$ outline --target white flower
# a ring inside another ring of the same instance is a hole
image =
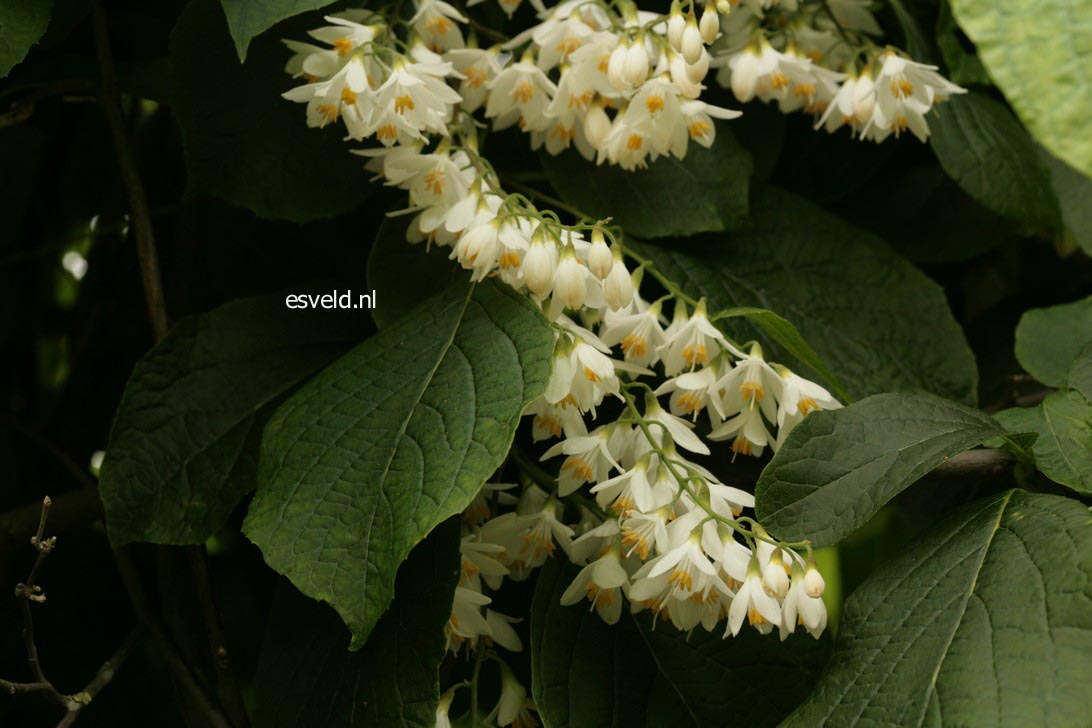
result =
[[[779,408],[777,413],[778,441],[779,445],[793,428],[810,412],[819,409],[836,409],[842,406],[825,388],[786,369],[780,374],[783,384],[779,400]]]
[[[486,613],[486,622],[491,632],[486,637],[487,642],[493,642],[511,651],[516,652],[522,651],[522,643],[518,635],[510,625],[521,620],[504,615],[487,608]]]
[[[680,51],[688,64],[693,64],[697,62],[701,54],[704,49],[702,35],[696,20],[695,16],[692,11],[686,21],[680,44]]]
[[[527,58],[502,70],[488,85],[490,92],[486,107],[486,116],[495,119],[494,126],[499,130],[520,121],[528,128],[536,128],[545,118],[545,111],[558,88],[546,76],[544,72]]]
[[[793,633],[798,625],[803,625],[812,636],[818,639],[827,624],[827,611],[822,599],[808,594],[806,587],[806,577],[799,563],[794,562],[792,568],[792,580],[784,601],[780,625],[780,639],[784,640]]]
[[[587,598],[603,620],[609,624],[615,624],[620,617],[624,592],[628,590],[628,575],[621,565],[618,547],[610,549],[597,560],[584,567],[563,594],[560,600],[561,605],[571,605]]]
[[[742,353],[730,346],[722,334],[709,320],[706,314],[704,303],[700,301],[692,316],[688,316],[684,305],[681,301],[676,304],[675,317],[665,333],[666,341],[660,348],[660,353],[663,360],[666,374],[672,376],[686,369],[692,370],[696,367],[705,365],[722,350],[729,350],[733,355],[743,357]]]
[[[461,101],[461,97],[443,79],[453,71],[450,63],[414,63],[399,59],[394,62],[390,75],[376,91],[375,105],[378,113],[387,112],[387,117],[373,118],[371,125],[379,137],[380,118],[389,118],[390,114],[400,115],[406,124],[417,130],[439,135],[445,134],[454,106]]]
[[[507,726],[515,722],[523,710],[526,699],[526,689],[519,682],[506,664],[501,663],[501,692],[495,712],[497,721],[500,726]]]
[[[733,599],[729,610],[726,636],[729,631],[734,636],[739,633],[745,618],[760,631],[768,632],[774,623],[780,625],[782,621],[781,609],[777,601],[765,591],[760,569],[756,558],[752,558],[745,579]]]
[[[922,142],[928,138],[929,128],[924,116],[931,108],[935,101],[947,99],[951,94],[965,93],[965,90],[946,80],[936,72],[938,67],[920,63],[901,57],[889,50],[875,80],[876,105],[864,132],[879,141],[891,132],[897,135],[909,129]]]
[[[606,479],[612,467],[622,470],[610,452],[609,445],[613,432],[612,427],[599,427],[589,435],[570,437],[556,444],[543,454],[542,459],[547,459],[562,454],[567,456],[561,465],[558,482],[558,495],[563,497],[570,494],[586,483],[597,483]]]
[[[532,417],[532,426],[533,440],[538,441],[559,437],[564,433],[573,432],[585,433],[583,421],[577,408],[566,402],[555,404],[548,403],[544,397],[540,397],[527,408],[525,414]]]
[[[652,484],[649,479],[649,470],[652,458],[646,457],[637,461],[632,468],[602,482],[591,489],[599,505],[604,508],[609,507],[620,515],[634,509],[643,512],[650,512],[666,505],[673,499],[674,495],[670,490],[658,489],[654,491]]]
[[[334,53],[343,58],[349,57],[352,52],[375,39],[378,33],[385,28],[381,25],[364,25],[342,17],[334,16],[327,16],[323,19],[333,24],[307,32],[311,37],[332,46]]]
[[[715,389],[724,392],[722,403],[724,413],[732,413],[761,406],[768,419],[773,421],[775,417],[774,401],[781,397],[784,381],[762,356],[761,348],[755,343],[750,354],[742,357],[721,378],[715,385]]]
[[[681,102],[680,109],[690,138],[705,148],[711,147],[715,139],[716,128],[712,118],[727,120],[737,118],[743,114],[738,111],[713,106],[699,100],[689,100]]]
[[[629,510],[627,516],[622,523],[621,545],[630,549],[626,552],[627,558],[635,553],[642,560],[646,560],[654,547],[657,553],[663,553],[669,548],[669,542],[667,530],[668,512],[662,508],[646,513],[636,510]]]
[[[718,441],[733,438],[731,448],[734,453],[746,455],[761,456],[763,450],[773,439],[764,423],[760,408],[747,407],[708,434],[709,440]]]
[[[809,597],[816,598],[821,597],[825,590],[825,581],[814,562],[812,561],[807,564],[804,576],[804,587],[805,591]]]
[[[609,346],[620,345],[626,361],[639,366],[648,366],[656,362],[659,357],[658,349],[665,343],[665,336],[660,321],[660,306],[658,302],[641,312],[627,313],[623,312],[609,318],[607,322],[601,330],[601,339]]]
[[[480,580],[484,579],[489,586],[494,589],[499,588],[503,577],[509,573],[508,569],[498,558],[504,551],[504,547],[499,544],[482,541],[479,534],[464,536],[460,543],[461,567],[460,585],[480,591]]]
[[[556,243],[552,238],[548,237],[544,225],[540,224],[532,235],[528,251],[524,256],[522,265],[524,281],[530,291],[537,296],[544,297],[549,294],[552,289],[556,270],[558,265],[558,248]]]
[[[646,398],[644,417],[647,421],[659,425],[650,427],[650,431],[657,446],[663,446],[665,441],[664,433],[665,429],[675,445],[691,452],[706,455],[710,454],[710,450],[692,430],[694,425],[670,413],[662,408],[653,395]]]
[[[481,613],[481,608],[491,602],[490,598],[473,589],[457,586],[455,590],[452,612],[445,627],[446,651],[457,651],[465,641],[474,646],[480,636],[490,636],[490,627]]]
[[[714,43],[720,31],[720,18],[714,2],[707,0],[699,24],[699,28],[702,40],[707,45]]]
[[[784,563],[782,556],[782,550],[779,548],[774,550],[763,571],[763,582],[770,594],[778,598],[784,598],[789,588],[789,566]]]
[[[500,55],[498,49],[468,49],[464,48],[451,50],[444,54],[444,58],[452,64],[454,69],[462,76],[459,87],[459,93],[462,98],[462,108],[471,112],[476,111],[484,102],[488,93],[488,84],[501,72]]]
[[[702,409],[708,409],[710,420],[714,426],[724,420],[719,393],[716,384],[719,378],[717,363],[719,358],[702,368],[691,372],[686,372],[663,382],[655,391],[656,395],[671,393],[669,404],[671,413],[681,416],[690,416],[695,422]]]
[[[634,288],[631,276],[623,263],[617,255],[614,263],[602,284],[602,289],[605,301],[612,311],[618,311],[629,305],[634,295]]]
[[[455,22],[467,23],[468,19],[453,6],[442,0],[419,0],[417,11],[410,21],[414,28],[432,51],[439,52],[461,48],[465,43]]]

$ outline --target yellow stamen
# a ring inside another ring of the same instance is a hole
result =
[[[752,402],[762,401],[765,395],[763,386],[757,381],[745,381],[740,386],[738,391],[743,398]]]
[[[669,579],[669,582],[679,588],[687,590],[693,590],[693,576],[687,572],[680,570],[674,570]]]
[[[751,442],[741,435],[736,437],[732,444],[731,448],[734,453],[750,456],[753,450],[753,446]]]
[[[561,471],[570,471],[573,477],[584,482],[592,482],[595,478],[594,471],[588,463],[580,457],[574,456],[569,456],[561,467]]]
[[[348,87],[347,86],[342,89],[340,97],[342,102],[348,105],[355,105],[357,98],[357,94]]]
[[[646,108],[650,114],[656,113],[664,108],[664,102],[662,97],[657,95],[650,95],[646,100],[645,104]]]
[[[620,344],[626,358],[643,356],[647,353],[648,347],[646,339],[638,335],[632,333],[624,337]]]
[[[561,41],[554,49],[564,56],[566,56],[574,52],[582,46],[581,40],[572,36],[566,36]]]
[[[914,90],[913,84],[909,81],[905,79],[897,80],[893,79],[890,83],[891,94],[897,98],[905,98],[911,96]]]
[[[398,96],[395,98],[394,109],[396,113],[403,114],[407,111],[411,111],[415,109],[415,104],[411,96],[407,94]]]
[[[397,128],[392,124],[387,124],[379,127],[376,132],[376,136],[380,141],[393,140],[397,138]]]
[[[532,84],[527,81],[522,81],[516,85],[511,94],[511,97],[522,104],[527,104],[531,99],[534,96],[535,90]]]
[[[436,195],[442,195],[445,184],[445,173],[441,170],[433,170],[425,175],[423,179],[424,181],[426,190]]]
[[[628,149],[636,151],[641,149],[643,142],[642,137],[638,134],[631,134],[627,140],[626,145]]]
[[[704,344],[699,343],[692,346],[685,347],[681,353],[684,360],[688,366],[692,367],[697,365],[704,364],[709,360],[707,349]]]
[[[706,121],[699,119],[691,123],[688,128],[690,138],[697,139],[703,136],[710,131],[711,125]]]
[[[351,40],[346,37],[335,39],[332,44],[334,49],[340,57],[346,57],[353,49],[353,44]]]
[[[503,251],[499,257],[499,266],[505,270],[521,267],[521,260],[517,252],[511,251]]]

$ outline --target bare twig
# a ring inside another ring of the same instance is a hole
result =
[[[68,711],[58,724],[56,728],[64,728],[73,724],[79,716],[81,712],[112,680],[118,669],[133,651],[139,642],[142,635],[142,627],[137,624],[111,657],[101,666],[87,686],[80,692],[68,697]]]

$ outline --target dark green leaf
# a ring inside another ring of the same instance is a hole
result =
[[[436,295],[322,372],[277,410],[263,435],[258,489],[243,529],[259,547],[268,563],[309,596],[332,604],[352,630],[354,648],[362,645],[391,599],[396,569],[419,540],[444,519],[463,510],[505,457],[523,408],[546,389],[555,337],[545,319],[527,298],[491,281],[474,286],[463,281]]]
[[[1009,491],[968,505],[905,547],[902,554],[875,573],[846,602],[834,653],[813,693],[784,725],[792,727],[827,725],[1084,725],[1092,711],[1092,694],[1087,685],[1092,649],[1092,530],[1087,509],[1073,500],[1055,496]]]
[[[932,63],[935,59],[934,44],[927,34],[923,31],[923,26],[919,19],[910,9],[918,10],[921,6],[904,0],[890,0],[890,5],[903,32],[905,39],[905,48],[915,60]]]
[[[751,156],[737,142],[725,124],[717,123],[715,144],[707,150],[692,142],[684,160],[663,157],[644,170],[630,172],[614,165],[595,166],[572,150],[557,156],[541,155],[543,167],[552,185],[570,205],[593,217],[610,217],[630,234],[641,237],[685,236],[703,232],[729,230],[739,227],[747,218],[749,184],[753,166]]]
[[[1072,303],[1027,311],[1022,317],[1016,329],[1015,353],[1018,360],[1025,370],[1043,384],[1054,387],[1063,387],[1070,367],[1081,349],[1092,340],[1092,296]]]
[[[970,196],[994,212],[1017,221],[1057,228],[1060,218],[1058,203],[1052,190],[1049,172],[1042,163],[1036,146],[1026,131],[1003,104],[983,94],[972,91],[966,94],[954,96],[938,108],[935,117],[930,120],[931,132],[930,143],[942,167]]]
[[[386,219],[379,229],[371,248],[367,264],[367,277],[369,288],[376,291],[377,299],[382,302],[371,313],[380,328],[389,325],[417,306],[422,292],[441,290],[458,278],[461,272],[459,264],[449,259],[445,248],[426,249],[425,245],[409,243],[405,238],[406,226],[403,218]],[[414,283],[407,286],[407,279],[412,275]]]
[[[708,297],[711,310],[753,306],[772,310],[794,324],[853,397],[900,389],[924,389],[970,403],[976,398],[977,374],[973,357],[939,287],[877,239],[789,193],[770,188],[757,198],[752,210],[753,228],[723,236],[714,247],[693,256],[678,246],[639,246],[641,251],[692,295]],[[767,356],[794,368],[800,363],[782,347],[769,343]],[[765,347],[768,339],[757,328],[741,331],[737,339],[762,338]]]
[[[0,8],[0,77],[6,76],[15,65],[22,61],[31,47],[41,39],[49,24],[52,0],[7,0]]]
[[[1032,408],[1015,408],[999,412],[995,417],[1011,431],[1032,432],[1039,434],[1031,448],[1036,467],[1051,480],[1084,494],[1092,494],[1092,404],[1078,391],[1071,390],[1052,393],[1039,406]]]
[[[172,544],[198,544],[210,537],[222,524],[243,495],[254,487],[260,434],[275,402],[303,379],[333,361],[357,341],[368,327],[364,311],[295,310],[287,308],[283,294],[232,302],[209,313],[183,320],[137,364],[130,378],[113,425],[100,480],[100,493],[106,509],[109,535],[115,545],[136,541]]]
[[[1086,9],[1070,0],[951,0],[952,11],[960,26],[972,40],[987,71],[1032,134],[1052,153],[1086,175],[1092,176],[1092,136],[1087,133],[1088,118],[1092,118],[1092,94],[1088,93],[1088,73],[1087,54],[1092,45],[1092,22]]]
[[[836,543],[875,514],[890,499],[950,457],[1005,433],[1001,426],[985,414],[962,405],[927,394],[887,394],[870,397],[839,410],[814,412],[795,428],[763,472],[756,487],[756,515],[771,533],[786,541],[810,540],[818,547]]]
[[[721,312],[720,316],[726,318],[745,317],[753,322],[783,347],[791,355],[814,371],[843,399],[851,399],[843,386],[826,366],[816,352],[804,339],[797,328],[789,321],[769,310],[758,308],[734,308]]]
[[[257,676],[257,710],[255,724],[267,728],[293,728],[304,725],[320,725],[324,728],[433,728],[440,691],[437,669],[445,653],[443,629],[448,619],[459,572],[459,522],[453,519],[439,526],[413,550],[398,572],[394,602],[377,624],[375,632],[361,651],[353,653],[346,650],[351,636],[334,611],[305,597],[285,582],[275,596]]]
[[[776,634],[765,636],[748,627],[736,637],[722,638],[723,626],[711,633],[699,628],[688,637],[662,621],[653,628],[647,613],[631,617],[626,611],[617,625],[607,625],[596,613],[580,605],[561,606],[559,600],[575,573],[552,560],[541,571],[531,609],[532,693],[545,724],[550,728],[642,725],[654,728],[775,725],[807,696],[829,651],[829,637],[816,640],[801,632],[781,643]]]
[[[227,21],[240,61],[245,61],[248,47],[252,39],[283,20],[305,12],[332,4],[333,0],[221,0]]]
[[[950,3],[946,0],[941,0],[936,27],[936,42],[946,66],[950,80],[959,85],[969,85],[973,84],[992,85],[992,81],[974,51],[973,44],[957,26],[951,12]]]
[[[302,108],[280,97],[296,83],[282,71],[290,53],[272,34],[255,41],[248,61],[240,66],[216,0],[194,0],[181,15],[171,39],[175,110],[182,132],[191,194],[208,193],[248,209],[261,217],[302,222],[337,215],[360,205],[373,189],[359,159],[351,155],[336,130],[308,129]],[[296,23],[279,29],[288,37],[301,37],[305,28]]]
[[[1053,189],[1059,203],[1063,222],[1066,229],[1086,255],[1092,256],[1092,204],[1088,204],[1092,196],[1092,179],[1077,171],[1067,164],[1051,155],[1044,150],[1040,150],[1042,159],[1050,171]]]

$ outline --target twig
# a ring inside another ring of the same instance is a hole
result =
[[[12,103],[8,111],[0,114],[0,128],[15,126],[26,122],[32,117],[39,103],[44,100],[56,95],[66,96],[72,94],[78,94],[82,96],[81,100],[94,95],[96,90],[93,82],[89,79],[70,79],[49,84],[39,87]]]
[[[168,330],[168,323],[150,210],[145,190],[139,175],[134,154],[128,139],[121,104],[121,97],[110,47],[107,21],[99,0],[93,0],[91,9],[101,84],[101,103],[110,131],[122,181],[129,200],[143,278],[145,298],[156,342],[162,340]]]
[[[63,493],[54,498],[51,513],[51,533],[61,533],[88,525],[102,517],[102,506],[96,490],[89,488],[84,488]],[[40,503],[33,503],[12,510],[0,515],[0,553],[24,546],[28,539],[34,534],[41,507]]]
[[[140,625],[136,625],[111,657],[101,666],[92,679],[82,691],[69,697],[68,706],[68,711],[58,724],[56,728],[64,728],[73,724],[79,716],[81,712],[112,680],[118,669],[130,655],[141,639],[143,630]]]

